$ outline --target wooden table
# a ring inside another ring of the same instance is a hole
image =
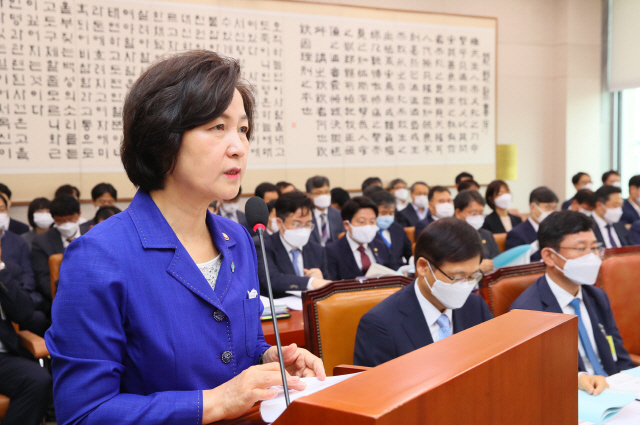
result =
[[[285,346],[295,342],[300,347],[304,347],[305,345],[304,323],[302,311],[290,311],[291,317],[283,319],[278,319],[278,326],[282,345]],[[274,346],[276,343],[272,320],[262,322],[263,332],[267,343]]]

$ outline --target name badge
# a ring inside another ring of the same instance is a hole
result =
[[[610,346],[611,351],[613,358],[613,360],[617,362],[617,355],[614,343],[612,336],[608,335],[607,334],[606,338]]]

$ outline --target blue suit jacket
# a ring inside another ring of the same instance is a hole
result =
[[[631,228],[629,231],[628,235],[631,245],[640,245],[640,220],[638,220],[633,223]]]
[[[338,235],[345,231],[340,211],[332,207],[328,207],[327,211],[329,230],[329,236],[327,242],[327,244],[338,240]],[[322,238],[321,237],[321,223],[318,223],[315,216],[313,212],[312,217],[314,227],[309,240],[321,245]]]
[[[419,221],[415,226],[415,240],[417,241],[418,237],[423,230],[430,224],[435,221],[429,210],[425,219]]]
[[[354,364],[373,367],[433,343],[432,337],[424,315],[415,293],[414,282],[393,294],[374,307],[361,318],[357,331],[354,353]],[[453,310],[453,332],[457,333],[493,318],[488,306],[480,296],[472,293],[461,308]]]
[[[285,246],[281,241],[279,232],[271,235],[265,235],[265,248],[266,254],[274,297],[288,296],[285,291],[292,290],[307,290],[309,278],[297,276],[291,260]],[[302,249],[303,266],[307,269],[317,268],[321,270],[325,279],[329,279],[328,275],[326,254],[324,248],[319,244],[310,240]],[[266,275],[262,253],[258,248],[258,267],[260,284],[263,294],[268,294]]]
[[[612,313],[608,297],[603,290],[594,286],[582,285],[583,300],[590,316],[595,341],[603,368],[610,375],[635,367],[628,353],[624,347]],[[518,297],[511,306],[509,310],[520,309],[558,313],[564,313],[551,290],[545,276],[542,276]],[[618,360],[614,361],[609,344],[603,333],[613,338]],[[579,371],[585,371],[584,364],[581,358],[579,358]],[[604,331],[600,329],[600,325],[604,326]]]
[[[346,235],[343,238],[329,244],[325,247],[327,258],[329,275],[329,279],[334,281],[343,280],[364,276],[364,274],[357,264]],[[377,263],[396,270],[395,263],[392,258],[389,250],[381,239],[375,238],[369,245],[369,246],[375,257]]]
[[[411,202],[406,208],[396,213],[396,219],[397,223],[403,227],[413,227],[417,225],[420,220]],[[430,217],[430,212],[427,212],[427,217]],[[417,231],[415,235],[418,235]]]
[[[8,230],[18,235],[21,235],[28,232],[30,230],[28,225],[19,221],[12,219],[10,219],[9,227]]]
[[[575,197],[575,196],[571,198],[562,203],[561,210],[568,210],[570,207]]]
[[[612,225],[613,229],[617,234],[621,244],[621,246],[628,246],[633,244],[630,240],[629,232],[626,228],[625,224],[620,221]],[[595,235],[598,242],[603,244],[603,247],[605,243],[601,230],[600,232],[600,227],[596,224],[594,219],[594,225],[593,230]]]
[[[213,241],[223,258],[214,292],[149,195],[139,190],[128,209],[95,226],[90,232],[72,242],[66,251],[60,274],[60,282],[52,312],[53,323],[46,335],[46,343],[52,358],[56,414],[59,423],[167,424],[200,424],[202,419],[202,390],[217,387],[256,363],[261,353],[269,347],[264,341],[259,317],[263,308],[259,297],[248,298],[248,291],[259,290],[255,248],[247,230],[227,219],[207,213],[206,221]],[[230,352],[233,356],[227,364],[222,361],[222,353]]]
[[[638,220],[640,220],[640,216],[631,203],[627,198],[623,204],[623,214],[620,220],[621,223],[627,224],[631,224]]]
[[[391,239],[389,242],[392,246],[390,248],[381,236],[380,232],[376,235],[376,239],[386,245],[390,250],[392,259],[396,267],[393,269],[395,270],[404,264],[403,258],[408,262],[412,254],[412,245],[403,227],[394,222],[388,229]]]
[[[529,245],[537,240],[537,233],[530,222],[526,220],[507,233],[506,242],[506,250],[523,245]],[[533,262],[541,260],[541,254],[539,250],[530,256],[530,260]]]

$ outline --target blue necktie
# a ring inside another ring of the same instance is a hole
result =
[[[383,234],[383,230],[381,229],[380,228],[379,233],[382,239],[388,248],[391,248],[392,245],[391,244],[384,236]]]
[[[592,366],[596,375],[604,376],[608,376],[604,370],[593,348],[586,329],[581,317],[580,300],[579,298],[574,298],[570,303],[578,317],[579,323],[579,339],[584,349],[588,359]]]
[[[442,314],[437,320],[436,322],[439,326],[440,327],[438,335],[439,340],[441,340],[451,335],[451,330],[448,316],[446,314]]]
[[[606,227],[608,234],[610,242],[612,248],[617,248],[618,246],[613,237],[612,230],[612,225],[608,224],[604,227]]]
[[[297,276],[303,276],[300,269],[299,268],[298,263],[298,259],[300,254],[300,250],[299,249],[295,249],[291,251],[292,256],[292,260],[293,266]]]

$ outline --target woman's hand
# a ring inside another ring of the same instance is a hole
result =
[[[315,356],[305,349],[300,348],[294,343],[286,347],[282,347],[282,351],[285,367],[288,373],[294,376],[301,377],[316,377],[321,380],[325,380],[326,376],[322,360]],[[271,346],[263,355],[263,363],[269,363],[274,362],[277,364],[279,360],[276,346]]]
[[[282,385],[282,380],[279,363],[269,363],[250,367],[242,372],[238,376],[211,390],[203,390],[203,412],[202,425],[224,419],[233,419],[245,413],[258,401],[271,399],[277,396],[278,390],[269,387]],[[299,376],[292,376],[287,372],[287,382],[289,389],[302,390],[307,386],[300,380]]]
[[[591,395],[595,396],[600,394],[609,386],[604,376],[594,375],[589,375],[585,373],[580,373],[578,377],[578,385],[579,389],[584,391]]]

